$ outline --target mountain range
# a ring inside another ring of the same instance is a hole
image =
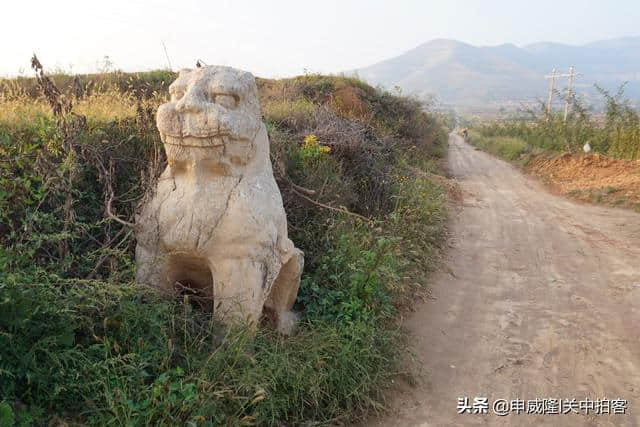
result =
[[[537,43],[519,47],[512,44],[504,44],[496,46],[475,46],[455,40],[438,39],[427,42],[401,55],[354,71],[358,76],[369,82],[391,89],[397,87],[421,97],[434,96],[443,104],[464,105],[504,105],[546,99],[550,82],[544,78],[555,68],[560,73],[567,73],[570,66],[574,66],[578,76],[574,81],[575,93],[584,98],[587,104],[600,100],[594,83],[614,93],[626,81],[625,96],[635,101],[640,99],[640,37],[628,37],[609,40],[598,41],[578,46],[547,42]],[[567,78],[557,78],[556,89],[562,92],[566,86]]]

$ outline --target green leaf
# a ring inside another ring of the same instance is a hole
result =
[[[12,407],[6,402],[0,402],[0,427],[10,427],[14,426],[15,422],[15,416],[13,412]]]
[[[60,343],[65,347],[72,347],[74,342],[75,334],[73,329],[69,328],[64,331],[60,336]]]

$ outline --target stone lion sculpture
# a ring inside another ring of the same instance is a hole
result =
[[[174,293],[181,285],[213,299],[213,310],[226,321],[257,324],[263,312],[283,334],[291,334],[296,322],[296,315],[291,311],[296,297],[303,265],[303,254],[287,236],[287,222],[281,196],[273,175],[266,128],[261,118],[256,81],[250,73],[224,66],[209,66],[190,70],[183,70],[169,88],[171,101],[158,107],[157,124],[166,153],[168,165],[160,177],[153,197],[143,208],[136,222],[137,244],[136,251],[137,281]]]

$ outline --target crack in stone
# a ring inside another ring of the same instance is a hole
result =
[[[225,202],[225,206],[223,210],[215,222],[211,229],[212,231],[211,235],[213,235],[217,228],[220,223],[227,213],[230,205],[230,201],[240,183],[242,182],[242,178],[237,178],[236,177],[237,181],[230,190]],[[202,233],[199,233],[198,238],[198,242],[195,249],[199,249],[200,235]],[[212,236],[208,236],[210,237],[205,241],[208,242],[210,238]]]

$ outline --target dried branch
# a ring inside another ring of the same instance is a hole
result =
[[[107,253],[102,255],[96,264],[94,268],[86,278],[88,280],[93,279],[102,265],[112,254],[111,253]],[[106,243],[102,247],[102,249],[107,248],[126,230],[122,228]],[[117,249],[122,243],[128,239],[131,234],[133,230],[129,230],[123,239],[114,246],[114,249]]]
[[[112,203],[115,197],[111,177],[113,174],[114,163],[112,158],[110,161],[110,169],[108,172],[100,160],[96,158],[96,163],[100,171],[100,177],[104,182],[106,189],[105,194],[106,204],[106,216],[123,225],[128,227],[135,228],[135,224],[131,222],[123,220],[113,213]]]
[[[116,215],[112,212],[112,203],[114,198],[114,194],[112,188],[111,190],[111,185],[109,185],[109,191],[110,193],[109,198],[106,204],[106,213],[108,217],[125,226],[133,228],[135,227],[135,224],[121,219]]]
[[[306,188],[298,185],[289,180],[288,181],[288,182],[291,186],[293,189],[305,194],[309,195],[313,195],[317,192],[315,190],[309,189]]]
[[[42,65],[34,53],[31,59],[31,66],[36,74],[36,79],[41,90],[45,98],[49,104],[56,118],[60,118],[67,114],[71,111],[72,105],[70,100],[64,99],[60,91],[49,77],[45,73]]]
[[[306,196],[294,188],[292,186],[292,192],[307,201],[317,206],[330,210],[343,213],[348,215],[353,216],[367,222],[371,221],[371,219],[355,213],[349,211],[343,208],[339,208],[322,203],[312,199]]]

